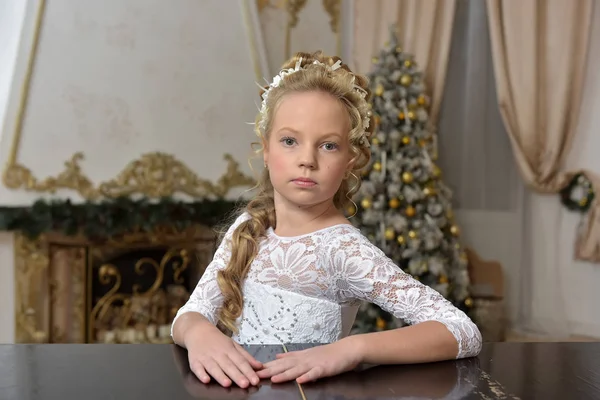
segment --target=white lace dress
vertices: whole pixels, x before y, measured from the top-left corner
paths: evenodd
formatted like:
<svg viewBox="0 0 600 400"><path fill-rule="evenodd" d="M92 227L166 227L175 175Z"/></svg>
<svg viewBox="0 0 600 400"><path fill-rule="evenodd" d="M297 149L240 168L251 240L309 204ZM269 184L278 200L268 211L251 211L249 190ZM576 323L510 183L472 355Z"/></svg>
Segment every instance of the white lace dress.
<svg viewBox="0 0 600 400"><path fill-rule="evenodd" d="M232 338L241 344L331 343L348 335L355 319L361 299L371 302L411 325L426 321L437 321L445 325L457 340L459 349L457 359L478 355L482 341L479 330L466 314L455 307L435 290L421 283L402 271L380 249L375 246L356 228L343 223L308 234L294 237L279 237L271 228L267 233L267 239L263 241L243 286L244 304L242 315L238 320L239 331ZM182 313L197 312L216 324L217 311L222 302L222 295L216 281L217 271L225 267L230 254L230 240L233 230L248 216L244 213L232 224L199 282L186 304L178 311L173 324Z"/></svg>

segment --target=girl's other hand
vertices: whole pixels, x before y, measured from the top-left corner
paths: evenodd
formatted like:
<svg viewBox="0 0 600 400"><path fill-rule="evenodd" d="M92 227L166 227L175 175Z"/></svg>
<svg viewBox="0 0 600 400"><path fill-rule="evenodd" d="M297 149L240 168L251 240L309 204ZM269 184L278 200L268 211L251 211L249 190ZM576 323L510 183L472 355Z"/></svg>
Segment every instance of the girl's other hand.
<svg viewBox="0 0 600 400"><path fill-rule="evenodd" d="M337 375L354 369L360 364L361 360L360 353L350 340L347 338L334 343L320 346L305 350L278 354L276 360L264 364L264 369L258 371L258 376L265 379L270 378L272 382L277 383L291 380L295 380L301 384L322 378Z"/></svg>
<svg viewBox="0 0 600 400"><path fill-rule="evenodd" d="M255 371L263 368L263 364L259 362L244 349L210 323L203 323L192 327L186 332L185 345L188 352L188 357L191 370L201 382L208 384L211 380L211 375L222 387L230 387L233 382L243 389L253 385L258 385L260 379Z"/></svg>

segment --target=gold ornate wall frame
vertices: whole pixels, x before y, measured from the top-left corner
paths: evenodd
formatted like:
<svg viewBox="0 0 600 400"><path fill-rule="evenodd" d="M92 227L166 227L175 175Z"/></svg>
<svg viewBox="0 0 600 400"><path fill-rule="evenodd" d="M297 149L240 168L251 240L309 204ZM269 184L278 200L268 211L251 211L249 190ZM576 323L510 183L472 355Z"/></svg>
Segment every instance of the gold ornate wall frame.
<svg viewBox="0 0 600 400"><path fill-rule="evenodd" d="M93 200L103 197L110 198L139 194L152 198L170 196L179 193L184 193L193 198L199 199L211 196L221 198L226 196L230 190L236 187L255 185L255 179L241 172L238 164L229 153L224 155L227 166L226 172L214 183L200 177L186 165L170 154L159 152L145 153L138 159L132 161L114 178L96 185L84 173L79 163L85 157L79 151L64 163L65 169L56 176L40 179L27 167L18 161L18 156L30 88L47 0L38 0L31 49L28 56L26 71L20 94L16 120L8 159L3 172L2 180L6 187L15 190L21 189L41 193L54 193L61 189L68 189L76 192L86 200Z"/></svg>
<svg viewBox="0 0 600 400"><path fill-rule="evenodd" d="M257 8L259 12L263 11L265 8L270 7L280 9L285 9L287 16L287 20L285 38L285 53L286 58L291 57L291 35L292 31L297 25L299 21L298 15L306 5L308 0L256 0ZM342 0L322 0L322 4L324 9L330 17L330 26L332 31L336 36L336 49L338 57L342 55L342 39L341 41L342 21L341 14Z"/></svg>

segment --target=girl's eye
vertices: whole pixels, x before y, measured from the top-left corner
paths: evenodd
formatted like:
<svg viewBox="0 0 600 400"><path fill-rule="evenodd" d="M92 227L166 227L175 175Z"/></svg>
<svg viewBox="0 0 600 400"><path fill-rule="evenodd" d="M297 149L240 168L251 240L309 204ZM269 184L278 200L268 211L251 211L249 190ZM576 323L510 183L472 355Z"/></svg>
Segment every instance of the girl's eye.
<svg viewBox="0 0 600 400"><path fill-rule="evenodd" d="M295 142L295 139L291 138L287 137L289 138L282 138L281 141L284 145L288 146L292 146Z"/></svg>
<svg viewBox="0 0 600 400"><path fill-rule="evenodd" d="M338 147L339 146L335 143L329 142L331 143L325 143L324 146L325 150L330 151L336 150Z"/></svg>

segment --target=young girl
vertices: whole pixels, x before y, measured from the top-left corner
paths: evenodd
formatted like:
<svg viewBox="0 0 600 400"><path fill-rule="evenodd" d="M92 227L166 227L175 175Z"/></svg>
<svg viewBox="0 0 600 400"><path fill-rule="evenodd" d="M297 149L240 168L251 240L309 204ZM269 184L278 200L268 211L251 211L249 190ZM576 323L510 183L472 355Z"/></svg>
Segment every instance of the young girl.
<svg viewBox="0 0 600 400"><path fill-rule="evenodd" d="M337 58L314 54L298 53L284 65L282 70L265 89L261 110L256 119L255 130L261 141L265 168L259 183L259 191L230 227L189 300L178 312L172 327L173 342L187 349L191 368L202 382L208 383L211 377L225 387L235 383L243 388L258 384L260 378L280 382L294 379L301 383L351 370L361 363L376 364L419 363L476 356L481 348L481 334L472 321L437 292L417 281L400 269L345 218L343 212L360 186L357 171L367 165L370 156L369 139L372 129L367 78L353 73ZM360 302L365 300L374 303L411 325L400 329L349 336ZM239 344L281 344L318 343L322 345L307 350L285 353L272 362L261 364L245 351ZM217 323L233 333L231 338L217 328Z"/></svg>

